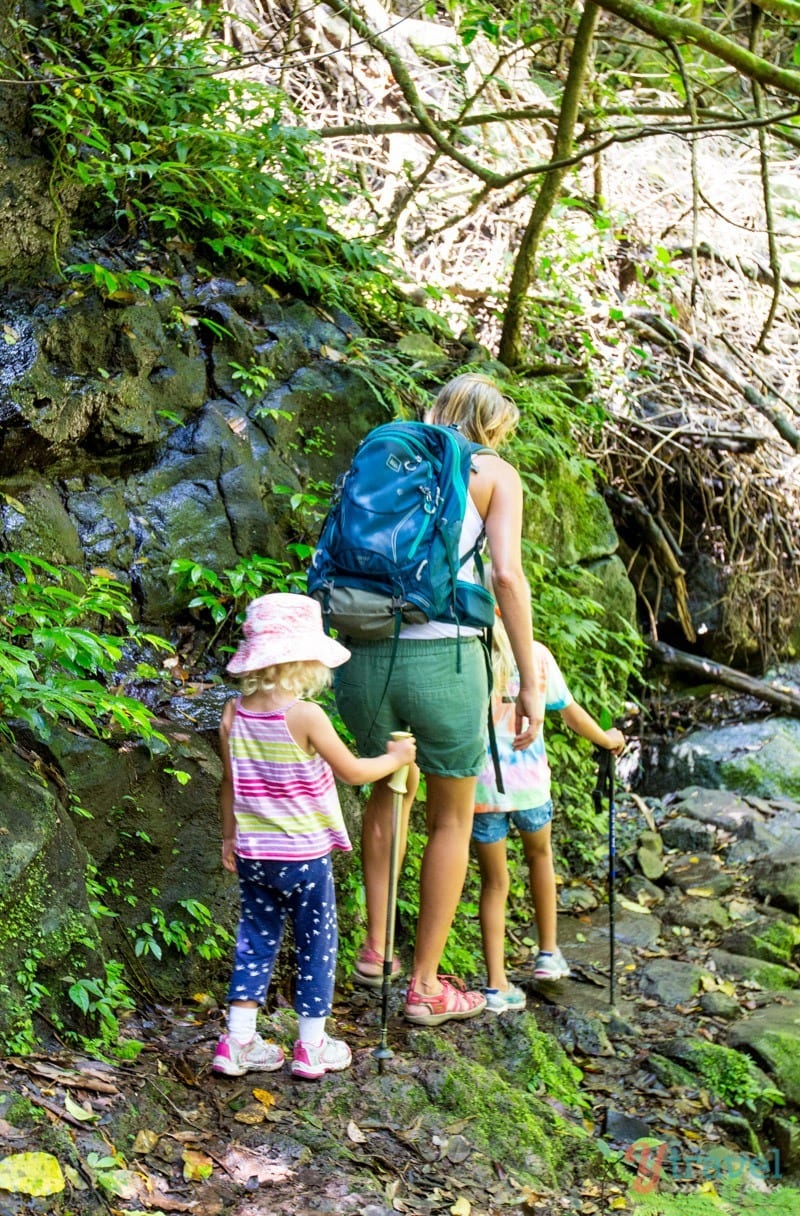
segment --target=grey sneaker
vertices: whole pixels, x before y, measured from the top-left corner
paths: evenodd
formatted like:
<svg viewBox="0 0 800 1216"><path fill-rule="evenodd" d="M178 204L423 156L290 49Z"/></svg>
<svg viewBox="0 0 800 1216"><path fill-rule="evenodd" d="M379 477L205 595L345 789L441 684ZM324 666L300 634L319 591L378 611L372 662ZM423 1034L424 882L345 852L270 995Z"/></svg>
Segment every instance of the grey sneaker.
<svg viewBox="0 0 800 1216"><path fill-rule="evenodd" d="M344 1041L332 1039L325 1033L321 1043L317 1045L306 1043L299 1040L295 1042L291 1070L293 1076L311 1080L319 1078L329 1071L339 1071L348 1068L352 1058L350 1049Z"/></svg>
<svg viewBox="0 0 800 1216"><path fill-rule="evenodd" d="M257 1034L247 1043L242 1043L228 1034L223 1034L218 1043L211 1067L215 1073L231 1076L240 1076L249 1071L276 1071L284 1065L284 1053L278 1045L266 1042Z"/></svg>
<svg viewBox="0 0 800 1216"><path fill-rule="evenodd" d="M569 966L560 950L556 948L555 952L539 952L535 960L533 972L534 978L546 981L556 981L564 978L568 978L571 974Z"/></svg>
<svg viewBox="0 0 800 1216"><path fill-rule="evenodd" d="M486 1007L488 1011L498 1013L523 1010L526 1005L526 996L523 990L511 983L506 990L487 988L483 990L486 1000Z"/></svg>

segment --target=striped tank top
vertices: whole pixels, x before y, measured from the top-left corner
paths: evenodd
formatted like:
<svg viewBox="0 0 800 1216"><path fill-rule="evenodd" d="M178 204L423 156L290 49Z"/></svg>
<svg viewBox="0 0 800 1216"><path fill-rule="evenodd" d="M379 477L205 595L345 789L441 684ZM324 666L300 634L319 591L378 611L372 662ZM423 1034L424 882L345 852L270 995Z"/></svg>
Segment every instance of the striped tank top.
<svg viewBox="0 0 800 1216"><path fill-rule="evenodd" d="M351 850L331 767L318 755L311 755L302 750L292 737L285 720L286 709L264 713L247 711L237 702L229 739L233 786L233 807L236 825L236 853L243 858L300 861L324 857L335 848Z"/></svg>

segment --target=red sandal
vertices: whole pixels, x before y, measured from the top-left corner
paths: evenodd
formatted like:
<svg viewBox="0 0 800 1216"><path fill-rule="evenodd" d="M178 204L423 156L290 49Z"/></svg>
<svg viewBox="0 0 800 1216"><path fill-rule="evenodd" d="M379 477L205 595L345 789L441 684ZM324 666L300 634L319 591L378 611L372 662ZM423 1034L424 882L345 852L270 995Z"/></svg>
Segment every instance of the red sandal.
<svg viewBox="0 0 800 1216"><path fill-rule="evenodd" d="M383 954L365 945L360 951L351 976L352 982L363 987L376 988L382 988L384 959ZM390 980L393 981L399 978L401 974L401 965L398 957L393 957Z"/></svg>
<svg viewBox="0 0 800 1216"><path fill-rule="evenodd" d="M464 1020L479 1015L486 1007L486 998L479 992L466 990L465 984L454 977L439 976L442 986L441 992L432 996L417 992L410 988L407 993L404 1014L406 1020L416 1025L429 1026L437 1026L449 1020Z"/></svg>

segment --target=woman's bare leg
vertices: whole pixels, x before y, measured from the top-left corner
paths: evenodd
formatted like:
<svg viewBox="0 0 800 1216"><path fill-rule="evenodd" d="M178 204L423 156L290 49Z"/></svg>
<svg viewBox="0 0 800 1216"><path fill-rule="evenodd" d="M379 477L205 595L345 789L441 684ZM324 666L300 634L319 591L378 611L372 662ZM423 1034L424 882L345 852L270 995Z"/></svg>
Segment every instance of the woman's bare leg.
<svg viewBox="0 0 800 1216"><path fill-rule="evenodd" d="M442 990L437 972L462 891L468 866L476 777L455 778L426 774L428 839L423 854L420 878L420 908L417 929L412 985L414 991L427 995L434 995Z"/></svg>
<svg viewBox="0 0 800 1216"><path fill-rule="evenodd" d="M474 843L481 876L479 911L483 948L487 971L487 987L507 991L508 985L504 964L506 908L509 886L506 840L502 839L491 843Z"/></svg>

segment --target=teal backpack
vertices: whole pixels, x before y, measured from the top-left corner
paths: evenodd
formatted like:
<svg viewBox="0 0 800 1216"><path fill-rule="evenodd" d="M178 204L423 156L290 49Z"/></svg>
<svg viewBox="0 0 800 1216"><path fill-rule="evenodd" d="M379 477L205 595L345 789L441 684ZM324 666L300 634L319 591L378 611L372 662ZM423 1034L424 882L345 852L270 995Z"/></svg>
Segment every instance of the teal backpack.
<svg viewBox="0 0 800 1216"><path fill-rule="evenodd" d="M459 558L459 542L467 502L470 468L474 452L491 450L467 441L455 428L411 421L386 423L372 430L359 445L349 469L336 481L333 500L308 572L308 593L320 602L326 629L334 628L344 638L360 640L397 636L402 624L443 621L485 629L493 624L495 608L493 594L482 584L483 573L480 555L484 533L469 552ZM472 559L476 561L480 583L459 579L459 570Z"/></svg>
<svg viewBox="0 0 800 1216"><path fill-rule="evenodd" d="M491 632L495 617L495 600L484 584L481 551L485 537L483 530L469 552L459 557L459 543L467 503L470 471L475 452L495 452L469 441L454 427L412 421L386 423L372 430L359 444L349 469L336 480L333 499L306 577L308 594L320 601L326 632L334 628L343 641L394 638L396 647L402 625L441 620L482 630L488 682L492 687ZM490 709L488 731L499 791L504 791ZM459 579L460 569L473 560L480 582ZM456 647L456 670L460 672L460 644ZM386 689L389 683L394 655L393 649Z"/></svg>

